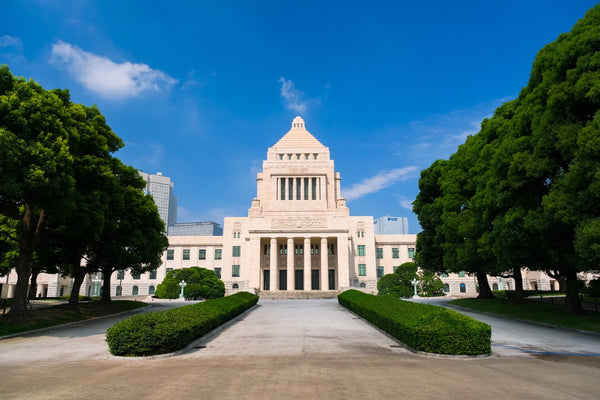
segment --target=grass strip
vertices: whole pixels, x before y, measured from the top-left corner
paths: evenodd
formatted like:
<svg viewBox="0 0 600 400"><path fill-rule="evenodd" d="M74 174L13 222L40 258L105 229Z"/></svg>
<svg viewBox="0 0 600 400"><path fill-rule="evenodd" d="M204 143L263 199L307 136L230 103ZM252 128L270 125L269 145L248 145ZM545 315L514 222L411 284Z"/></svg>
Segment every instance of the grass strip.
<svg viewBox="0 0 600 400"><path fill-rule="evenodd" d="M147 306L147 304L143 302L124 300L120 300L104 304L97 301L86 303L80 303L78 309L71 309L67 304L63 304L41 308L32 309L27 318L9 322L0 317L0 336L4 336L39 329L56 326L67 323L80 321L118 313Z"/></svg>
<svg viewBox="0 0 600 400"><path fill-rule="evenodd" d="M600 333L600 314L589 312L579 315L573 314L569 314L564 306L537 302L539 301L526 300L522 303L517 303L508 299L477 299L470 298L466 299L459 299L448 302L451 304L478 311L505 316L511 318L539 322L574 329L583 330Z"/></svg>

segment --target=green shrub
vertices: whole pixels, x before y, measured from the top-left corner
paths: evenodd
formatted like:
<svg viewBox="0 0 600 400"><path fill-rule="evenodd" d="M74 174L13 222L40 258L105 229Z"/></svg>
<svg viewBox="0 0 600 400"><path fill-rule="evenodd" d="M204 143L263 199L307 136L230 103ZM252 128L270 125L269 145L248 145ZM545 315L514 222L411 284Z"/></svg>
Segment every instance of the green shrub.
<svg viewBox="0 0 600 400"><path fill-rule="evenodd" d="M215 275L214 271L204 268L195 266L190 268L178 269L169 272L161 283L157 285L156 294L157 298L176 298L180 297L181 291L179 284L183 279L186 283L184 290L184 297L187 299L212 299L225 296L225 287L223 282Z"/></svg>
<svg viewBox="0 0 600 400"><path fill-rule="evenodd" d="M375 296L354 290L349 290L338 295L339 303L397 339L409 346L414 350L439 354L470 355L489 354L491 350L491 330L490 326L454 311L431 305L404 301L391 296Z"/></svg>
<svg viewBox="0 0 600 400"><path fill-rule="evenodd" d="M234 295L206 301L165 311L137 315L116 324L107 330L106 340L112 354L126 356L144 356L167 353L177 350L183 347L217 327L255 305L259 297L247 292L239 292Z"/></svg>

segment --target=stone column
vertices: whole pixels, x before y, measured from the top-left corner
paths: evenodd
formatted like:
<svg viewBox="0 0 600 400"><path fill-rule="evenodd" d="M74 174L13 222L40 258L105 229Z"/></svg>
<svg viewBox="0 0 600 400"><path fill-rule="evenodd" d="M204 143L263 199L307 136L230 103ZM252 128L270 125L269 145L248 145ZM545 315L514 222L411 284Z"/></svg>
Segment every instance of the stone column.
<svg viewBox="0 0 600 400"><path fill-rule="evenodd" d="M337 238L337 280L337 285L338 289L344 288L348 288L350 286L349 279L349 260L348 237L346 233L342 236Z"/></svg>
<svg viewBox="0 0 600 400"><path fill-rule="evenodd" d="M311 267L310 244L310 238L305 238L303 246L304 256L304 285L303 289L306 291L311 290Z"/></svg>
<svg viewBox="0 0 600 400"><path fill-rule="evenodd" d="M271 238L270 241L270 291L274 291L278 290L277 281L278 283L278 267L277 265L278 261L278 257L277 238Z"/></svg>
<svg viewBox="0 0 600 400"><path fill-rule="evenodd" d="M294 238L288 238L287 241L287 290L290 291L294 290Z"/></svg>
<svg viewBox="0 0 600 400"><path fill-rule="evenodd" d="M320 250L321 260L321 285L320 290L329 290L328 277L328 255L327 242L327 238L321 238Z"/></svg>

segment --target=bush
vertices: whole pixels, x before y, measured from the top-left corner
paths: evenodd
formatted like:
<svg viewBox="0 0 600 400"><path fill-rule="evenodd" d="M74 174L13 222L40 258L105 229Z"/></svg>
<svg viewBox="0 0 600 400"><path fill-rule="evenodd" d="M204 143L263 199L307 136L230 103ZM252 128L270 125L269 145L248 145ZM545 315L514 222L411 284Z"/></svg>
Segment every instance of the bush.
<svg viewBox="0 0 600 400"><path fill-rule="evenodd" d="M247 292L239 292L234 295L226 297L164 311L137 315L120 322L109 328L106 333L106 340L112 354L124 356L144 356L167 353L180 349L200 337L255 305L259 297Z"/></svg>
<svg viewBox="0 0 600 400"><path fill-rule="evenodd" d="M225 296L225 287L223 282L215 275L214 271L196 266L188 268L170 271L162 282L156 287L156 296L159 298L179 298L181 291L179 284L183 279L186 283L184 290L184 297L187 299L212 299Z"/></svg>
<svg viewBox="0 0 600 400"><path fill-rule="evenodd" d="M412 282L412 280L417 278L417 267L413 262L408 262L396 267L396 268L393 274L387 274L378 280L377 286L378 290L378 295L390 295L397 297L410 298L414 293Z"/></svg>
<svg viewBox="0 0 600 400"><path fill-rule="evenodd" d="M439 354L472 355L489 354L491 350L491 330L490 326L454 311L432 305L408 302L389 296L374 296L354 290L349 290L338 295L339 303L410 347L414 350Z"/></svg>

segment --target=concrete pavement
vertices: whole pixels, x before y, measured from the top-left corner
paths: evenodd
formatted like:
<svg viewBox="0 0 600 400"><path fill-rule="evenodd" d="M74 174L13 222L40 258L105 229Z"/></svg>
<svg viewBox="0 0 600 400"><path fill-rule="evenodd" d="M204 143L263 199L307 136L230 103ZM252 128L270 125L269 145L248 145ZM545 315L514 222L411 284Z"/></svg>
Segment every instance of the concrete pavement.
<svg viewBox="0 0 600 400"><path fill-rule="evenodd" d="M422 357L397 346L394 341L338 305L335 300L309 300L275 301L261 300L258 306L209 340L201 340L198 344L206 347L194 349L178 357L152 360L114 357L109 354L102 333L113 321L105 321L97 327L70 328L33 336L0 341L0 366L3 372L0 384L0 399L107 399L135 398L156 399L277 399L284 398L311 399L315 398L346 399L417 398L478 399L485 397L543 399L595 399L600 391L600 357L538 356L496 347L491 358L457 359ZM600 338L594 337L589 347L578 348L582 353L595 349L600 354ZM508 327L519 338L522 331ZM506 340L501 335L493 340Z"/></svg>

